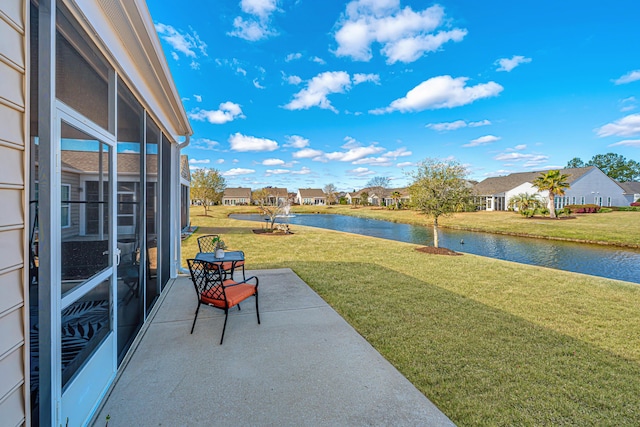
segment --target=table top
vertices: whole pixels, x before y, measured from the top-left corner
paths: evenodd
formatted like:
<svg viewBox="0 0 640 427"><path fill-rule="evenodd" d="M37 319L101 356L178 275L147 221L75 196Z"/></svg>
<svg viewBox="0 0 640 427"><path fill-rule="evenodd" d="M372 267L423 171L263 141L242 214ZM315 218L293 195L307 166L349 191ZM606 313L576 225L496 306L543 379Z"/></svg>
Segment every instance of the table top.
<svg viewBox="0 0 640 427"><path fill-rule="evenodd" d="M217 263L220 262L233 262L244 261L244 252L240 251L224 251L224 258L216 258L215 253L211 252L199 252L194 259Z"/></svg>

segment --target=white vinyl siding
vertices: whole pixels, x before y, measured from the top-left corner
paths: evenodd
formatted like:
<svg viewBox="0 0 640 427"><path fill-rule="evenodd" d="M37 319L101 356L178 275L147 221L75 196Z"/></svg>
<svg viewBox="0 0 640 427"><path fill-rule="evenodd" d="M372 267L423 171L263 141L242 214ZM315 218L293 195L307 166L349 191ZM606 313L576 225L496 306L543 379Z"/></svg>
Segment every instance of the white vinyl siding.
<svg viewBox="0 0 640 427"><path fill-rule="evenodd" d="M2 208L0 212L0 379L0 420L3 425L15 425L28 424L28 346L28 308L26 302L25 256L27 244L25 194L27 146L27 101L28 97L26 79L27 59L27 13L29 2L25 0L1 0L0 5L0 82L0 200Z"/></svg>

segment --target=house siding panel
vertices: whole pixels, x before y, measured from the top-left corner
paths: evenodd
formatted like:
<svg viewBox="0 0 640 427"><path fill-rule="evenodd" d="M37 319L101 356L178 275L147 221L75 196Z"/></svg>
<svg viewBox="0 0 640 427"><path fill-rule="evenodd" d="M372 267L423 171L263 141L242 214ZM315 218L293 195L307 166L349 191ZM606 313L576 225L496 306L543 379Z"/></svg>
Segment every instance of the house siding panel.
<svg viewBox="0 0 640 427"><path fill-rule="evenodd" d="M0 210L0 227L22 225L24 218L22 210L23 199L22 198L22 190L6 189L0 189L0 199L2 202L2 207Z"/></svg>
<svg viewBox="0 0 640 427"><path fill-rule="evenodd" d="M28 394L28 351L25 343L28 342L25 267L26 216L24 185L26 181L25 152L27 141L26 128L28 95L26 81L28 43L26 38L29 1L25 0L1 0L0 5L0 200L2 207L0 211L0 379L0 424L16 426L29 423L27 398Z"/></svg>

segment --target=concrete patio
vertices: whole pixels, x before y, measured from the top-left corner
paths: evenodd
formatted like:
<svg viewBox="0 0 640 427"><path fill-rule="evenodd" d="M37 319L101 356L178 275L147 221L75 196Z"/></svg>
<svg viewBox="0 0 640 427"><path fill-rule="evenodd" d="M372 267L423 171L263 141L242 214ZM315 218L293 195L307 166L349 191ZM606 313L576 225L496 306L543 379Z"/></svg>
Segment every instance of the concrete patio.
<svg viewBox="0 0 640 427"><path fill-rule="evenodd" d="M197 302L191 280L187 276L171 281L133 348L103 405L94 419L94 426L105 426L106 415L110 416L109 427L128 426L239 426L305 426L370 425L450 426L455 425L407 380L290 269L247 271L259 277L261 326L257 324L253 297L242 304L242 310L233 309L230 313L223 345L218 345L225 313L202 305L193 335L189 334Z"/></svg>

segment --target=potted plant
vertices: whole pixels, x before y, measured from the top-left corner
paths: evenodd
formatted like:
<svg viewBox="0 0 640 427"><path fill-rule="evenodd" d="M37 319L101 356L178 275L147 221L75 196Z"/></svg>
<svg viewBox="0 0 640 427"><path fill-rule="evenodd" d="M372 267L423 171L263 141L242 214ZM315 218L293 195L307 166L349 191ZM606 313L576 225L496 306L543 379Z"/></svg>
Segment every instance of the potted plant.
<svg viewBox="0 0 640 427"><path fill-rule="evenodd" d="M219 237L215 237L214 242L215 254L215 258L223 258L224 256L224 250L226 249L226 245L222 238L218 236Z"/></svg>

